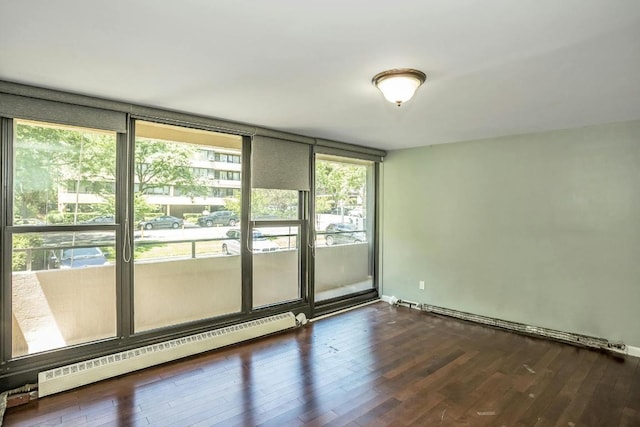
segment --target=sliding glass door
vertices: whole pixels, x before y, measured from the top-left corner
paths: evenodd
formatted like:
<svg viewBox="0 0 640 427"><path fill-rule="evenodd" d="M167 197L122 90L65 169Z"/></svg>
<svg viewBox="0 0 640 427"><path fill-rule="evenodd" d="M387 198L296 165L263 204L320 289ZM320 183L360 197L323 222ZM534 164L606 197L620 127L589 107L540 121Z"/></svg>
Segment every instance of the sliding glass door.
<svg viewBox="0 0 640 427"><path fill-rule="evenodd" d="M242 138L238 136L144 121L136 121L133 169L133 256L134 264L133 287L134 327L137 332L179 325L190 322L242 312L242 272L240 244L242 149Z"/></svg>
<svg viewBox="0 0 640 427"><path fill-rule="evenodd" d="M316 154L315 163L315 260L314 277L315 301L320 302L343 297L374 288L375 208L375 162L323 154Z"/></svg>

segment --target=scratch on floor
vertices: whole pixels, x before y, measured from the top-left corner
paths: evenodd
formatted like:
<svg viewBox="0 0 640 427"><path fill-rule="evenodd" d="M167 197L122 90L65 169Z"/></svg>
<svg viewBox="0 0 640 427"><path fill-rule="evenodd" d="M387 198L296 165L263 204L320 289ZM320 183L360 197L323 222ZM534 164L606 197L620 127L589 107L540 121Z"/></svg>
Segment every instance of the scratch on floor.
<svg viewBox="0 0 640 427"><path fill-rule="evenodd" d="M480 416L492 416L496 415L496 412L494 411L479 411L476 413Z"/></svg>
<svg viewBox="0 0 640 427"><path fill-rule="evenodd" d="M443 422L445 414L447 409L445 408L442 413L441 418L441 423Z"/></svg>
<svg viewBox="0 0 640 427"><path fill-rule="evenodd" d="M533 374L537 373L533 370L533 369L528 366L529 365L524 364L523 367L528 371Z"/></svg>

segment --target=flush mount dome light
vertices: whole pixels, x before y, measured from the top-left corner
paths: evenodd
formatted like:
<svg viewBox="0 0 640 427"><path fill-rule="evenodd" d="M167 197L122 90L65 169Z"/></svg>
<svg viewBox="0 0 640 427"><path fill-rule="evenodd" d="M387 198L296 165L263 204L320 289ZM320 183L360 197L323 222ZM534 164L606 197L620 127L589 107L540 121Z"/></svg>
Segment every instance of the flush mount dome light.
<svg viewBox="0 0 640 427"><path fill-rule="evenodd" d="M393 69L379 73L373 77L372 82L382 93L385 98L390 102L394 103L398 106L412 98L415 92L426 80L426 74L418 70L412 69Z"/></svg>

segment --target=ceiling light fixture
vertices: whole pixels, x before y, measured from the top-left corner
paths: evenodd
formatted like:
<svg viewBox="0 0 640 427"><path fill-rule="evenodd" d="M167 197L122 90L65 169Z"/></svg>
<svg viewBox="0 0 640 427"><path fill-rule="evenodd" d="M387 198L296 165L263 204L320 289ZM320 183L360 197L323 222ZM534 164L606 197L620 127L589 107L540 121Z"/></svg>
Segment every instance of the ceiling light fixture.
<svg viewBox="0 0 640 427"><path fill-rule="evenodd" d="M377 74L373 77L372 82L382 93L385 98L390 102L394 103L398 106L412 98L415 92L426 80L426 74L418 70L412 69L392 69Z"/></svg>

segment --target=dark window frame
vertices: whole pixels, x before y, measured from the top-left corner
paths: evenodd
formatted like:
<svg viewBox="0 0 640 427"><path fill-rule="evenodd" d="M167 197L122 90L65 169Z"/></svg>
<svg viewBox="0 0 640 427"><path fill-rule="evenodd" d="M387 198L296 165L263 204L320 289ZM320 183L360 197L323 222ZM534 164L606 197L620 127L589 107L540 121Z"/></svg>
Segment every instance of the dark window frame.
<svg viewBox="0 0 640 427"><path fill-rule="evenodd" d="M339 301L331 301L315 307L313 299L313 273L312 250L302 257L301 278L301 300L254 309L251 303L251 288L243 284L243 314L215 318L138 334L133 334L133 296L131 263L122 261L117 267L117 337L17 358L11 357L11 288L10 235L18 231L9 225L11 211L10 200L12 184L11 169L8 165L12 156L12 119L20 116L4 113L0 120L0 161L3 167L0 181L2 192L0 215L0 243L2 247L2 287L0 291L0 307L2 318L2 329L0 339L0 379L9 387L21 385L34 380L37 372L74 362L205 331L285 311L305 312L309 317L373 299L377 294L358 295ZM251 180L250 172L250 135L254 128L205 118L92 98L78 95L50 93L45 89L27 87L25 93L32 93L34 97L47 96L53 99L57 97L73 105L75 110L82 110L82 105L105 110L120 111L127 116L127 128L117 134L116 199L121 208L116 211L116 223L85 227L78 225L74 229L116 230L116 247L118 259L130 256L131 246L131 231L135 226L132 210L123 208L133 192L132 166L135 120L155 121L168 124L239 135L243 137L241 172L232 171L244 190L240 193L243 207L242 229L244 234L254 226L249 219L249 211ZM301 193L300 212L307 218L313 217L314 199L312 182L310 192ZM249 281L252 274L249 257L245 256L243 260L243 282ZM301 243L310 241L309 230L305 223L296 223L300 227ZM378 204L378 163L376 163L375 203ZM314 171L314 155L309 156L310 171ZM347 151L345 157L358 153ZM376 269L378 268L376 238ZM86 123L80 123L80 127L88 127ZM282 221L277 225L288 225ZM45 227L39 230L49 230Z"/></svg>

